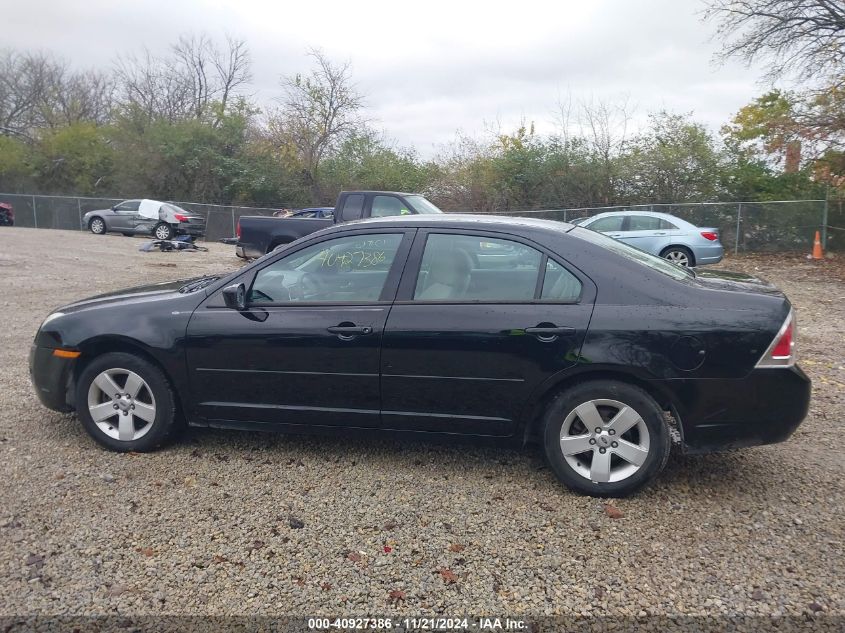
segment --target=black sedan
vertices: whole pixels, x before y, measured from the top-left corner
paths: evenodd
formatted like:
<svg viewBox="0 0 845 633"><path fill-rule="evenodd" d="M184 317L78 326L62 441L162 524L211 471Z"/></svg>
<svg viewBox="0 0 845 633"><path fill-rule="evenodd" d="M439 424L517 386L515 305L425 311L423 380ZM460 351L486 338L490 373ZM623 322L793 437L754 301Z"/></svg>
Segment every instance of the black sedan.
<svg viewBox="0 0 845 633"><path fill-rule="evenodd" d="M795 319L788 299L775 287L745 275L687 270L587 229L552 221L451 215L413 215L367 220L333 227L310 235L226 276L146 286L84 300L54 311L40 327L31 350L30 372L40 400L51 409L77 412L84 427L100 444L117 451L146 451L161 445L181 421L197 426L293 432L364 430L424 435L475 436L515 443L540 442L555 474L570 488L592 495L624 496L655 477L667 462L673 435L689 453L785 441L806 415L811 382L795 364Z"/></svg>

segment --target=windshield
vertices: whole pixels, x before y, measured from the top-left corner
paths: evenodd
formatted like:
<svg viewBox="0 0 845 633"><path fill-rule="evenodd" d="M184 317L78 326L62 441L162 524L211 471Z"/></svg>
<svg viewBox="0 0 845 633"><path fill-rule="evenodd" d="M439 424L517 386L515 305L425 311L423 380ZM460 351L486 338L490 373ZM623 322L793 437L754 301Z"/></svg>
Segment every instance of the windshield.
<svg viewBox="0 0 845 633"><path fill-rule="evenodd" d="M649 267L661 273L679 280L684 280L696 277L695 273L690 269L673 264L662 258L645 252L612 238L587 228L578 227L572 230L572 234L580 238L605 248L627 259Z"/></svg>
<svg viewBox="0 0 845 633"><path fill-rule="evenodd" d="M406 196L407 201L411 203L411 204L418 214L439 214L443 213L439 208L422 196L418 195L412 195L410 196Z"/></svg>

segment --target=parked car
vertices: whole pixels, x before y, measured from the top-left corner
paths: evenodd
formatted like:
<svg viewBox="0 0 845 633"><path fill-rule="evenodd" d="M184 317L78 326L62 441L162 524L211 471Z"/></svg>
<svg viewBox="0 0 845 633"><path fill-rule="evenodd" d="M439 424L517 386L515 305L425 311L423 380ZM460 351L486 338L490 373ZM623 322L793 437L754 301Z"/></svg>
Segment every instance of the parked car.
<svg viewBox="0 0 845 633"><path fill-rule="evenodd" d="M326 209L320 214L281 217L249 216L241 217L237 224L236 233L237 237L236 252L237 256L248 259L260 257L284 244L290 243L313 232L340 223L371 217L384 217L393 215L442 213L439 209L420 194L380 191L349 191L340 193L335 207ZM334 212L339 209L339 214Z"/></svg>
<svg viewBox="0 0 845 633"><path fill-rule="evenodd" d="M6 203L0 202L0 226L14 226L14 213L12 205L10 203Z"/></svg>
<svg viewBox="0 0 845 633"><path fill-rule="evenodd" d="M718 228L700 228L680 218L668 214L644 211L621 211L603 213L587 218L576 220L572 223L603 233L644 251L664 258L674 263L684 267L718 263L724 255L724 249L719 239Z"/></svg>
<svg viewBox="0 0 845 633"><path fill-rule="evenodd" d="M795 318L789 301L779 289L744 274L687 270L595 232L565 223L535 219L435 214L370 219L314 233L228 275L152 285L93 297L58 309L40 326L30 353L30 372L40 402L55 411L75 411L94 440L115 451L148 451L164 443L183 415L189 425L303 433L358 431L476 436L508 443L540 442L553 472L570 488L591 495L626 495L652 479L662 470L670 453L670 412L686 452L703 452L783 441L790 436L809 410L810 381L795 363Z"/></svg>
<svg viewBox="0 0 845 633"><path fill-rule="evenodd" d="M206 222L202 216L191 213L171 203L137 199L124 201L108 209L89 211L82 216L82 228L100 235L109 232L118 232L128 236L139 234L149 234L160 240L170 240L176 235L190 235L196 237L204 235Z"/></svg>

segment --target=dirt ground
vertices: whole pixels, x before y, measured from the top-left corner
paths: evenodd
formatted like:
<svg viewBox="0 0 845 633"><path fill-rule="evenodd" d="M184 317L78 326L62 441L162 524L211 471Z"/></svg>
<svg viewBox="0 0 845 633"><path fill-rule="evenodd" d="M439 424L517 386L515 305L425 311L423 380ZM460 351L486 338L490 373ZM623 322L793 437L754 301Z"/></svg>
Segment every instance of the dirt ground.
<svg viewBox="0 0 845 633"><path fill-rule="evenodd" d="M148 455L109 454L89 439L73 416L50 412L39 405L27 375L27 350L42 319L56 307L79 298L145 282L183 278L240 266L232 247L212 243L208 253L141 253L139 239L65 231L0 228L0 273L2 279L0 347L0 615L53 614L357 614L432 615L436 614L785 615L845 615L845 576L843 572L845 447L841 441L845 408L845 258L810 263L800 255L732 257L719 266L752 272L782 287L798 310L800 364L813 380L813 398L808 418L787 443L715 455L673 457L658 482L632 498L614 502L622 517L610 518L604 501L578 496L559 486L537 452L392 441L356 441L189 429L178 443Z"/></svg>

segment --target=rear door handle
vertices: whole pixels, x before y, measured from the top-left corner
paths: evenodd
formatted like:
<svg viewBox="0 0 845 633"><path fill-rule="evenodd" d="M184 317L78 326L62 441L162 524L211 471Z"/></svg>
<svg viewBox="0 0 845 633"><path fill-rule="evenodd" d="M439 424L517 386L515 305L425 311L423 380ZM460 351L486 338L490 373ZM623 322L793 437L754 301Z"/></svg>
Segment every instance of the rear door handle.
<svg viewBox="0 0 845 633"><path fill-rule="evenodd" d="M542 325L537 325L539 326L526 328L525 329L526 334L534 335L540 342L549 343L556 341L559 336L569 336L574 335L576 331L575 328L565 326L559 327L551 325L546 326Z"/></svg>
<svg viewBox="0 0 845 633"><path fill-rule="evenodd" d="M372 334L373 328L369 326L357 326L353 324L341 324L337 326L331 326L327 328L328 332L339 335L340 338L350 338L357 335L367 335Z"/></svg>

